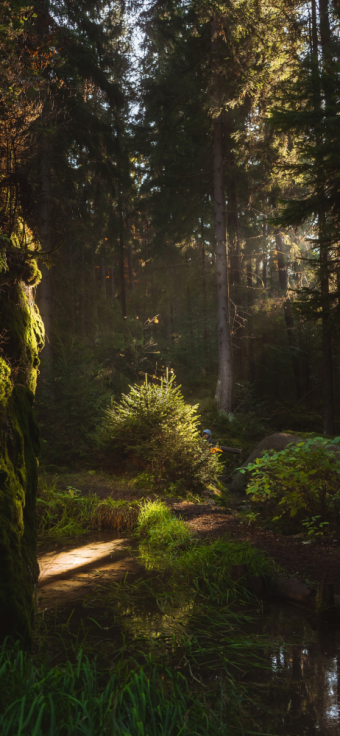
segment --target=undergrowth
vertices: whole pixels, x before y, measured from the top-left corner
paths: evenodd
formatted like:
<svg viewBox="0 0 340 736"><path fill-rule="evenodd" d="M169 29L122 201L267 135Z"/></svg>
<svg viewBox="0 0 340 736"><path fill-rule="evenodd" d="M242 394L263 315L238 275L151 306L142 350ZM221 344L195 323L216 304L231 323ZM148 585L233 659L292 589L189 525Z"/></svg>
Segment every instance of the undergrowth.
<svg viewBox="0 0 340 736"><path fill-rule="evenodd" d="M129 675L125 680L115 674L107 676L105 684L95 665L79 652L77 665L53 666L49 663L35 664L17 646L11 649L3 647L0 653L0 729L2 736L78 736L172 736L221 734L227 736L242 694L230 688L230 694L225 695L220 687L219 697L212 699L207 695L201 698L189 688L186 677L168 667L155 665L146 657L145 665Z"/></svg>
<svg viewBox="0 0 340 736"><path fill-rule="evenodd" d="M106 618L114 630L120 629L124 641L120 651L112 641L114 658L109 671L94 658L90 659L72 645L74 660L53 665L42 645L34 659L15 646L4 645L0 653L0 733L4 736L140 736L226 736L251 733L251 707L242 678L249 668L264 666L256 652L261 642L241 632L240 624L247 621L246 613L231 609L230 602L245 600L244 592L231 579L231 564L247 561L251 571L258 572L269 568L262 555L246 545L220 540L209 545L201 545L195 540L182 520L174 517L164 503L147 501L141 508L137 530L142 560L148 558L148 565L156 568L161 558L167 567L167 574L157 572L140 580L100 585L91 594L91 607L101 602L101 610L106 607ZM98 632L95 649L98 655L108 647L100 621L94 621ZM69 629L69 621L61 626L62 643ZM158 613L159 626L155 619L155 608ZM166 628L159 628L164 620Z"/></svg>
<svg viewBox="0 0 340 736"><path fill-rule="evenodd" d="M182 519L176 518L164 502L157 500L155 501L147 501L141 505L139 512L136 530L137 535L147 543L148 548L163 554L165 550L173 554L179 551L189 543L193 541L193 536L188 527Z"/></svg>
<svg viewBox="0 0 340 736"><path fill-rule="evenodd" d="M252 505L258 516L268 524L288 533L307 531L310 536L318 537L330 532L338 531L340 524L340 436L332 440L319 437L314 437L288 447L280 452L267 452L240 472L250 471L251 474L247 489L247 493L252 501Z"/></svg>
<svg viewBox="0 0 340 736"><path fill-rule="evenodd" d="M249 574L268 574L274 572L274 563L261 551L252 547L249 543L231 541L227 536L208 543L203 543L194 536L182 519L176 518L167 506L160 500L146 501L140 508L136 532L140 539L139 551L144 565L150 569L169 569L173 575L181 575L185 584L189 583L209 597L210 601L227 603L237 599L249 600L251 597L245 588L241 591L240 586L234 583L232 572L233 565L246 564Z"/></svg>
<svg viewBox="0 0 340 736"><path fill-rule="evenodd" d="M37 510L38 532L40 537L48 536L52 537L75 536L95 530L130 530L135 526L138 515L139 501L133 501L115 500L110 497L102 500L96 494L85 496L77 489L69 487L67 491L61 491L53 487L44 489L37 500Z"/></svg>
<svg viewBox="0 0 340 736"><path fill-rule="evenodd" d="M126 578L122 582L101 583L90 591L82 606L96 612L96 620L91 614L80 621L84 645L91 658L87 657L79 646L80 638L72 629L72 612L66 611L67 620L63 623L62 612L37 613L39 647L34 656L22 652L19 645L5 644L0 652L0 731L2 736L169 736L227 736L254 733L251 706L242 678L251 668L264 666L259 654L263 641L245 634L241 627L250 619L244 605L254 601L246 590L232 579L232 565L246 563L251 573L270 572L272 563L246 543L235 543L226 538L207 544L200 543L181 519L175 517L163 502L149 500L140 505L136 534L139 540L139 556L149 570L140 579ZM85 513L93 519L98 507L90 496L79 513L79 494L71 489L55 499L57 506L65 501L69 505L68 514L85 527ZM53 524L50 529L61 528L61 518Z"/></svg>

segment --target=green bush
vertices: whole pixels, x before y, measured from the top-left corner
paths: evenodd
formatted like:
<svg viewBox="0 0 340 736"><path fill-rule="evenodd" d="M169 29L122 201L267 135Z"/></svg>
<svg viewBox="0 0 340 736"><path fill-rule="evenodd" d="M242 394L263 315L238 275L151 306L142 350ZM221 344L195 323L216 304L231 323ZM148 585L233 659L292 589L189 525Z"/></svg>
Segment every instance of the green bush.
<svg viewBox="0 0 340 736"><path fill-rule="evenodd" d="M265 454L241 471L251 471L251 480L246 491L261 510L262 515L268 518L277 526L287 531L308 530L309 535L319 536L329 529L338 527L340 520L340 437L330 440L318 437L293 445L288 445L284 451Z"/></svg>
<svg viewBox="0 0 340 736"><path fill-rule="evenodd" d="M186 404L179 387L176 387L173 378L163 379L157 384L145 382L141 385L136 384L130 387L129 393L123 396L119 403L115 403L106 412L100 435L100 439L105 451L106 457L113 461L118 458L123 458L138 469L152 473L156 488L163 489L172 486L172 490L180 493L188 489L200 490L216 479L219 469L219 461L200 437L197 407Z"/></svg>

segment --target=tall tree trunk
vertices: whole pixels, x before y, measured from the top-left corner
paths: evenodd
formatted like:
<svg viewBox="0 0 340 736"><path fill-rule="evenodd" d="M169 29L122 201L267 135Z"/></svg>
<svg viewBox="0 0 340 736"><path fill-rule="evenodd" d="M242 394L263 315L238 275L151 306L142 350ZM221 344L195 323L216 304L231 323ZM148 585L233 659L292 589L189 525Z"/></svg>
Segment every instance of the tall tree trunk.
<svg viewBox="0 0 340 736"><path fill-rule="evenodd" d="M105 300L106 298L106 260L105 249L103 246L100 251L100 278L102 295Z"/></svg>
<svg viewBox="0 0 340 736"><path fill-rule="evenodd" d="M322 302L322 337L323 359L322 363L323 385L323 434L334 435L333 367L332 362L332 350L331 333L329 323L329 250L327 234L327 223L324 208L320 205L318 215L319 242L320 254L320 287ZM328 70L328 65L331 58L331 44L328 8L328 0L319 0L320 34L322 57L322 66L325 74ZM318 39L315 0L312 0L312 37L313 67L316 85L315 98L315 107L320 109L321 101L322 78L320 79L318 48ZM325 194L325 183L319 175L317 184L319 200L323 201ZM327 87L324 83L323 94L327 108L330 101ZM322 134L320 130L320 138Z"/></svg>
<svg viewBox="0 0 340 736"><path fill-rule="evenodd" d="M50 148L48 139L43 133L39 142L38 159L39 185L39 200L38 221L39 237L43 254L48 254L51 250L51 239L50 216L51 198L50 175ZM51 361L52 355L52 286L51 271L45 264L41 264L42 279L37 288L37 293L36 298L39 309L45 328L45 346L42 351L41 356L41 371L44 375Z"/></svg>
<svg viewBox="0 0 340 736"><path fill-rule="evenodd" d="M110 275L111 295L112 300L116 299L115 298L115 264L114 257L112 257L111 264Z"/></svg>
<svg viewBox="0 0 340 736"><path fill-rule="evenodd" d="M204 226L204 222L202 217L201 220L201 254L202 276L203 309L203 332L204 354L204 360L205 366L207 369L209 361L208 358L209 353L208 338L208 331L207 326L208 322L207 307L207 287L206 278L205 247Z"/></svg>
<svg viewBox="0 0 340 736"><path fill-rule="evenodd" d="M80 328L81 336L85 338L85 328L86 306L86 289L85 285L86 281L85 255L84 245L82 243L80 246L80 296L79 300L80 320Z"/></svg>
<svg viewBox="0 0 340 736"><path fill-rule="evenodd" d="M129 289L132 290L134 289L133 266L133 252L131 240L131 224L130 219L131 218L127 217L127 255L128 263L129 285Z"/></svg>
<svg viewBox="0 0 340 736"><path fill-rule="evenodd" d="M124 233L124 223L121 198L120 196L118 205L119 207L119 245L120 267L120 297L122 313L123 319L127 319L126 302L125 270L125 256Z"/></svg>
<svg viewBox="0 0 340 736"><path fill-rule="evenodd" d="M216 265L217 310L218 356L219 362L218 377L215 395L221 409L228 413L232 410L232 363L231 342L229 320L229 300L226 241L225 201L223 174L223 136L222 101L220 77L218 71L214 71L214 96L215 116L213 120L213 192L214 214L214 233ZM212 38L211 45L214 68L218 70L218 53L219 47L218 24L215 16L212 26Z"/></svg>
<svg viewBox="0 0 340 736"><path fill-rule="evenodd" d="M283 305L285 322L287 329L287 335L291 354L296 390L297 399L301 398L303 394L303 386L301 361L299 355L299 349L294 330L294 317L292 312L290 300L287 298ZM284 246L282 236L279 231L275 231L275 237L277 258L280 290L283 295L287 296L288 278L287 267L284 256Z"/></svg>
<svg viewBox="0 0 340 736"><path fill-rule="evenodd" d="M250 257L246 268L247 298L248 326L248 351L249 379L252 384L255 380L255 346L253 330L253 318L252 309L254 301L253 284L253 280L252 261Z"/></svg>

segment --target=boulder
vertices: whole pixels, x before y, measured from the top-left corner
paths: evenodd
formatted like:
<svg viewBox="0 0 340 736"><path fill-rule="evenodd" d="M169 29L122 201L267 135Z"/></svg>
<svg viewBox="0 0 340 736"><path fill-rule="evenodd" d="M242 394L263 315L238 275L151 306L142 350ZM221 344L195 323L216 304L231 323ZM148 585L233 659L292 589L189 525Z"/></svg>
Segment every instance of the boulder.
<svg viewBox="0 0 340 736"><path fill-rule="evenodd" d="M263 439L260 443L249 456L242 467L246 466L250 463L255 461L259 457L266 451L270 450L279 451L284 450L289 443L295 444L304 440L299 436L286 433L276 433ZM249 481L249 472L243 473L239 471L235 476L230 486L231 491L241 491L245 489Z"/></svg>

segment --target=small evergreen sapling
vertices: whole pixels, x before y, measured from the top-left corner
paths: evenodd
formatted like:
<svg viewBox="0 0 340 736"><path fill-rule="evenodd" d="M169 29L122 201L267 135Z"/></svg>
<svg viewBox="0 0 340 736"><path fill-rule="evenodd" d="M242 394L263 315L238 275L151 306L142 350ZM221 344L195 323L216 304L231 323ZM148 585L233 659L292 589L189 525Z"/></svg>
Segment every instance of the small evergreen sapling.
<svg viewBox="0 0 340 736"><path fill-rule="evenodd" d="M220 470L220 465L217 456L210 453L210 448L202 440L199 429L199 417L197 413L197 406L186 405L179 386L175 386L175 377L166 377L157 384L149 383L146 376L144 384L132 384L128 394L123 395L120 403L115 403L106 411L101 432L101 440L107 454L114 457L121 456L135 465L136 469L148 470L152 473L156 488L163 489L175 485L176 491L180 492L189 489L201 490L215 479Z"/></svg>

